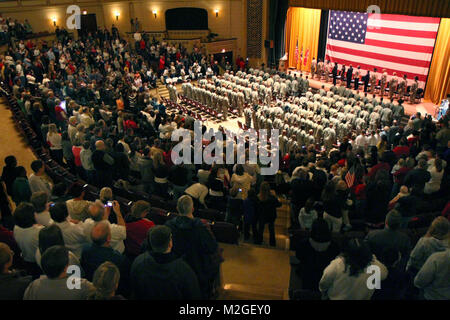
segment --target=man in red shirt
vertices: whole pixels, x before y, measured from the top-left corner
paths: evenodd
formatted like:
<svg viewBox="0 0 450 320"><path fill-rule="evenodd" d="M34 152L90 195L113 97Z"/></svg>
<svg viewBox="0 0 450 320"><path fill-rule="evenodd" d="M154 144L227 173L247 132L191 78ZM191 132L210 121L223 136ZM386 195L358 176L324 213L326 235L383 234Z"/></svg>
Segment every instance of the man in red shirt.
<svg viewBox="0 0 450 320"><path fill-rule="evenodd" d="M139 200L134 203L131 209L131 214L127 217L126 228L127 234L125 242L125 246L127 255L134 257L138 256L141 252L141 247L144 241L147 237L148 230L156 225L153 222L146 218L147 214L149 213L151 208L150 203L143 200Z"/></svg>

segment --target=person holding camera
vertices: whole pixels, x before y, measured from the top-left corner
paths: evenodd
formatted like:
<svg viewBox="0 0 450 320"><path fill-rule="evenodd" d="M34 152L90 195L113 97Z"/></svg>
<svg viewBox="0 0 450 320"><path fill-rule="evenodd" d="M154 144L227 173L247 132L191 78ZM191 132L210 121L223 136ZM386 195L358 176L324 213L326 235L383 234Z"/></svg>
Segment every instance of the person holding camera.
<svg viewBox="0 0 450 320"><path fill-rule="evenodd" d="M85 234L89 241L92 241L91 236L91 232L95 225L104 220L109 226L111 234L111 238L110 243L112 248L122 254L125 250L124 241L126 238L126 228L125 221L121 213L120 206L116 200L112 201L108 201L104 205L100 200L96 200L95 202L90 205L89 210L90 217L85 220L82 225ZM115 215L118 223L109 223L109 217L112 211Z"/></svg>

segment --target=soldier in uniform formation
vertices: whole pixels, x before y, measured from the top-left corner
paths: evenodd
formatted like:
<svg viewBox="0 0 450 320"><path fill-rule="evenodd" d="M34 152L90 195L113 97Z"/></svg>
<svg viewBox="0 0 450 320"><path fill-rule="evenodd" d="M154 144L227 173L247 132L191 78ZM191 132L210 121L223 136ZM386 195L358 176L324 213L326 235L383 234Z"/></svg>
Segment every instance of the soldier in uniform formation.
<svg viewBox="0 0 450 320"><path fill-rule="evenodd" d="M323 145L326 150L330 150L337 143L354 132L360 132L364 130L375 130L383 126L390 126L394 120L400 120L404 112L403 105L394 103L394 98L387 102L373 98L369 98L367 91L362 97L358 90L355 94L343 84L338 87L334 86L327 92L323 88L314 94L309 86L305 88L302 83L308 80L302 76L292 78L291 74L283 78L277 74L271 75L262 71L250 69L248 73L240 71L234 75L231 71L226 73L221 77L213 77L209 80L201 79L196 87L191 83L182 84L183 95L215 108L225 113L227 108L236 109L242 108L246 126L258 129L279 129L280 135L280 148L283 153L290 152L311 144ZM297 94L295 80L298 84L298 91L305 95ZM267 99L267 94L272 96Z"/></svg>
<svg viewBox="0 0 450 320"><path fill-rule="evenodd" d="M407 75L405 74L402 80L399 80L395 71L389 81L388 79L388 74L385 68L379 78L376 67L373 71L368 71L366 75L363 78L359 65L355 71L351 66L346 70L343 64L340 74L338 71L338 65L335 63L330 63L329 61L323 62L319 59L313 58L311 65L311 79L315 79L317 74L319 81L324 74L325 78L325 82L329 82L329 75L333 74L333 85L336 85L336 81L337 75L341 75L341 81L347 81L347 88L350 88L350 82L354 80L354 89L359 90L359 81L362 80L365 82L365 88L368 88L370 83L370 92L373 96L379 83L380 94L381 98L385 96L386 88L389 88L389 99L393 99L397 95L398 100L403 100L408 88ZM417 75L414 81L410 87L410 103L413 104L417 103L417 98L420 92Z"/></svg>

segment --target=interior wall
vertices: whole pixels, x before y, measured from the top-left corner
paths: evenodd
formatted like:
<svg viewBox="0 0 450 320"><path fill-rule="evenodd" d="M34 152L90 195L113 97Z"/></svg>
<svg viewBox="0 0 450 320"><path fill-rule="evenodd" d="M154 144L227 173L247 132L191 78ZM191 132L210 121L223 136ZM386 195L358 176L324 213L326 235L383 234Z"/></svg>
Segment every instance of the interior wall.
<svg viewBox="0 0 450 320"><path fill-rule="evenodd" d="M27 18L35 32L48 31L52 33L55 29L52 19L56 17L58 25L64 26L67 18L66 10L69 5L74 4L78 5L82 11L87 9L87 13L96 13L98 27L104 27L111 28L112 23L116 25L121 33L131 31L130 19L137 17L141 24L141 29L147 31L165 31L165 11L172 8L183 7L195 7L207 9L208 15L208 23L210 31L218 34L218 38L237 38L237 54L246 56L246 43L244 31L246 27L245 14L243 10L246 0L203 0L195 1L183 0L137 1L77 0L24 0L16 1L0 2L0 11L4 17L12 17L22 21ZM157 10L157 18L154 17L153 10ZM217 18L215 11L219 10ZM120 14L116 20L116 13Z"/></svg>

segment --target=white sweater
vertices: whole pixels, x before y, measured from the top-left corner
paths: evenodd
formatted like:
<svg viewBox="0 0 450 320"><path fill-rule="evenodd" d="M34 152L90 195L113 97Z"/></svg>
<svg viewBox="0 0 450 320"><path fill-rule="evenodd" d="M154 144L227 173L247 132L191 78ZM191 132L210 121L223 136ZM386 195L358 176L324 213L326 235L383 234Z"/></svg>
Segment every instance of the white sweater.
<svg viewBox="0 0 450 320"><path fill-rule="evenodd" d="M325 269L322 277L319 283L319 288L323 295L328 297L331 300L370 300L374 292L374 289L369 289L367 285L367 280L373 273L367 273L367 268L362 272L356 276L350 276L350 270L345 271L345 263L343 257L339 256L329 264L329 266ZM388 272L387 268L380 262L376 258L373 254L373 259L370 265L375 265L379 267L381 272L380 277L380 281L386 279Z"/></svg>

